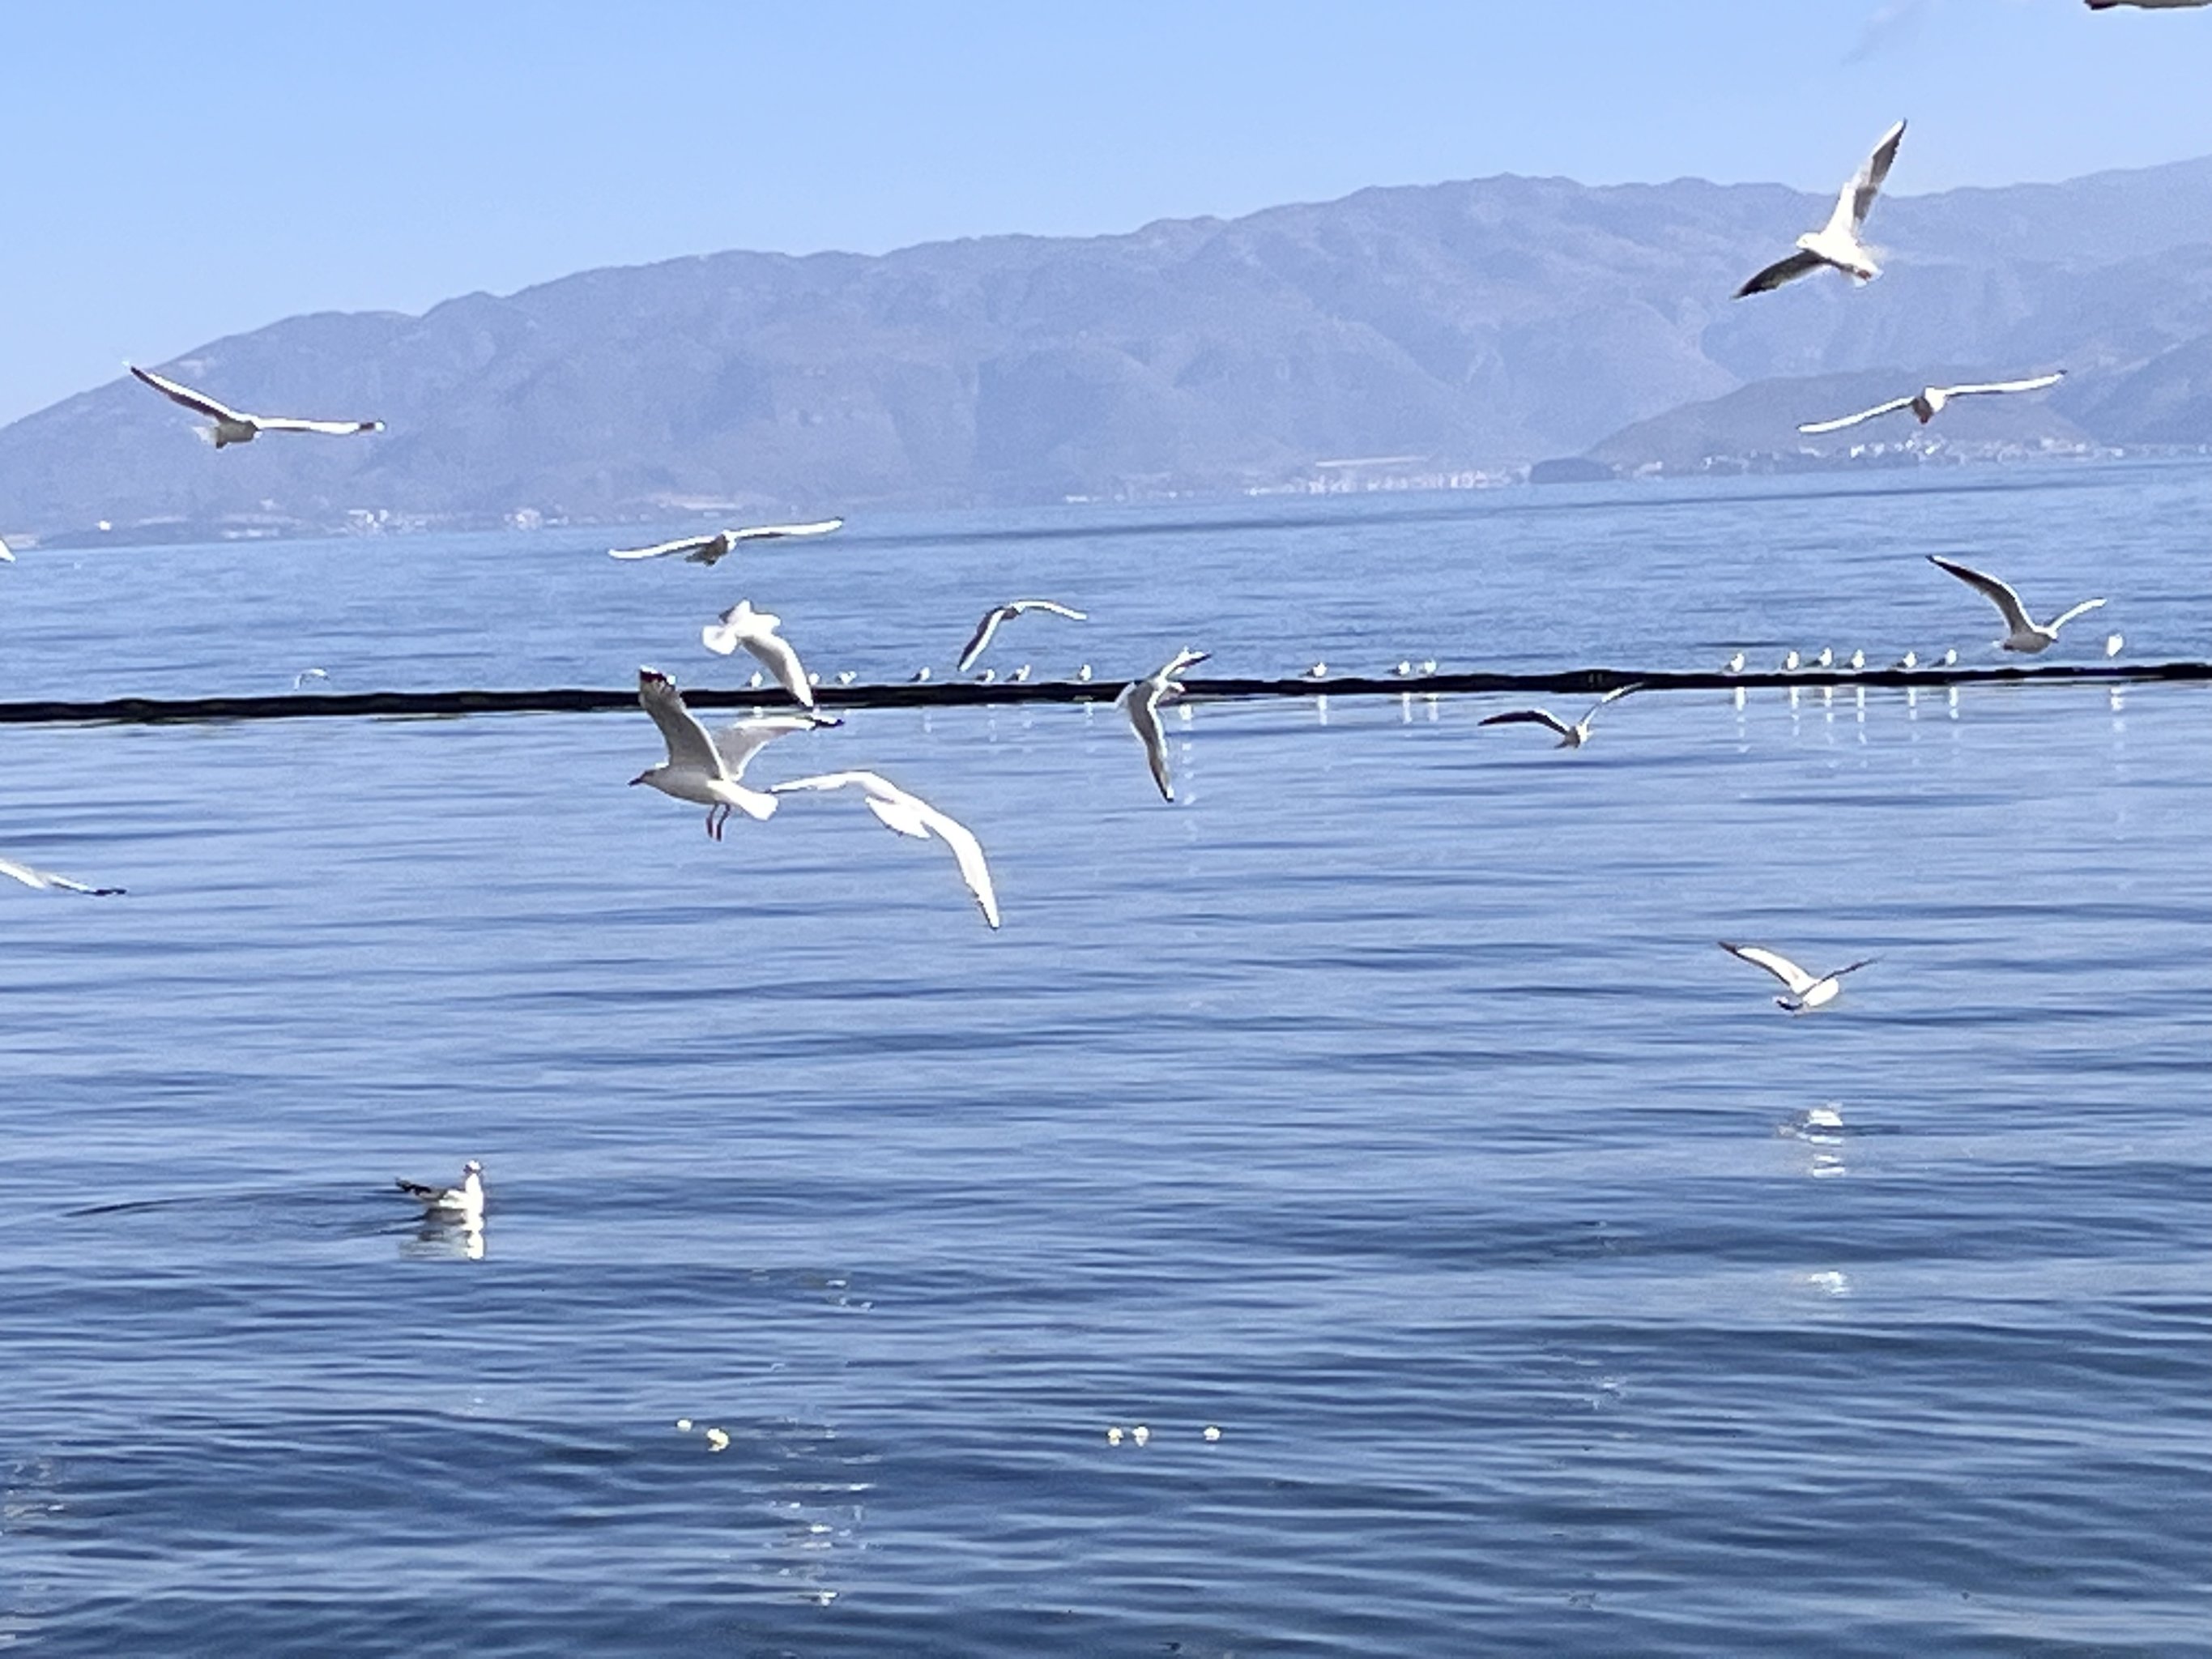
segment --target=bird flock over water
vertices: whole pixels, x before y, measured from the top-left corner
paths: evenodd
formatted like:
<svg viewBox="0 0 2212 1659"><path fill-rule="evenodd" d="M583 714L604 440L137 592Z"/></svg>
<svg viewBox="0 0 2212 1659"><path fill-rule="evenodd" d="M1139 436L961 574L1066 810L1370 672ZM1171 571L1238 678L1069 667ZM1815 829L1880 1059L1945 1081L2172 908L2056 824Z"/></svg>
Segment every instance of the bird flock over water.
<svg viewBox="0 0 2212 1659"><path fill-rule="evenodd" d="M639 670L638 699L665 743L666 758L629 781L706 810L706 833L719 842L734 813L763 823L794 797L856 798L885 828L902 837L941 842L951 852L959 878L990 929L1000 927L1001 912L981 842L969 828L917 794L872 770L845 769L789 778L759 789L744 781L748 767L774 742L838 729L844 722L816 712L816 684L778 617L742 598L700 629L702 646L725 658L742 650L761 665L750 684L776 686L797 705L797 712L762 714L711 732L689 710L673 678L650 665ZM1902 119L1886 131L1841 191L1826 222L1796 238L1794 250L1759 270L1735 291L1738 300L1768 292L1828 270L1861 288L1882 273L1876 250L1865 240L1867 222L1897 161L1907 128ZM383 431L383 422L250 414L169 377L126 363L137 380L210 423L194 429L217 451L274 434L351 436ZM1176 802L1161 707L1186 695L1185 676L1209 655L1185 647L1157 669L1128 682L1115 700L1138 740L1162 801ZM1929 554L1928 562L1989 600L2007 630L1994 644L2007 652L2035 655L2052 647L2066 623L2107 603L2102 596L2080 601L2039 623L2009 583L1951 558ZM1925 426L1957 398L2033 393L2059 383L2063 369L2003 380L1923 387L1850 414L1805 422L1797 430L1811 435L1839 430L1906 410ZM617 561L684 560L711 569L744 544L820 538L841 529L842 517L729 528L610 552ZM1765 946L1721 940L1719 949L1772 975L1784 988L1774 1002L1792 1015L1813 1012L1836 1001L1844 977L1872 964L1871 957L1819 974ZM434 1223L455 1223L480 1237L486 1201L482 1168L471 1159L453 1187L400 1181L397 1187ZM969 674L1007 626L1037 613L1080 624L1089 613L1052 599L1024 598L990 604L954 657L954 674ZM1617 686L1571 722L1538 707L1491 714L1481 726L1539 725L1556 735L1559 748L1578 750L1589 742L1595 715L1640 687ZM121 892L0 857L0 875L33 890L108 897ZM1834 665L1830 647L1809 659L1791 649L1779 663L1784 673ZM2149 7L2203 3L2203 0L2087 0L2093 10L2122 3ZM1393 672L1402 679L1436 672L1436 661L1405 659ZM1303 678L1324 684L1329 665L1316 661ZM1723 665L1729 674L1744 672L1747 658L1739 651ZM1026 682L1031 668L1024 662L1006 678ZM1955 665L1957 651L1948 649L1933 665ZM1845 665L1863 669L1865 653L1854 650ZM1918 667L1917 653L1906 651L1899 667ZM2116 633L2105 642L2108 657L2123 643ZM985 667L978 678L995 684L999 671ZM933 671L926 665L913 678L927 683ZM311 668L295 684L325 675ZM0 542L0 563L15 557Z"/></svg>

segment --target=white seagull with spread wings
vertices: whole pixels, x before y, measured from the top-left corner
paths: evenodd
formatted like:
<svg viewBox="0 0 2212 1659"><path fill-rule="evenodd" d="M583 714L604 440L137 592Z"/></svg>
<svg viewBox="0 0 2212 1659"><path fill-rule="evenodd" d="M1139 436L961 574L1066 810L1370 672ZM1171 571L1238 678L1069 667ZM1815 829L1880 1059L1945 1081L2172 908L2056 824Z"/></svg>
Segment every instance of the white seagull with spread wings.
<svg viewBox="0 0 2212 1659"><path fill-rule="evenodd" d="M1794 1014L1814 1011L1834 1000L1840 993L1843 976L1872 963L1879 958L1865 958L1823 975L1814 975L1779 953L1762 947L1718 941L1721 949L1772 975L1784 985L1786 994L1775 998L1776 1005Z"/></svg>
<svg viewBox="0 0 2212 1659"><path fill-rule="evenodd" d="M816 537L833 532L842 526L842 517L799 524L758 526L729 529L635 549L610 549L610 556L623 560L643 560L680 555L691 562L711 566L732 551L738 544L746 541Z"/></svg>
<svg viewBox="0 0 2212 1659"><path fill-rule="evenodd" d="M962 823L872 771L852 770L798 779L773 786L775 795L803 791L824 792L854 787L862 793L865 805L884 826L902 836L924 840L934 836L951 848L963 879L991 928L1000 927L1000 913L984 854L977 837Z"/></svg>
<svg viewBox="0 0 2212 1659"><path fill-rule="evenodd" d="M1590 737L1590 725L1596 713L1607 705L1639 689L1638 684L1632 683L1607 691L1576 722L1568 724L1541 708L1516 710L1490 716L1478 723L1484 726L1518 723L1538 723L1560 735L1557 747L1579 749Z"/></svg>
<svg viewBox="0 0 2212 1659"><path fill-rule="evenodd" d="M1164 800L1174 801L1164 732L1158 714L1159 702L1183 692L1178 677L1211 653L1180 649L1175 659L1151 675L1129 684L1116 697L1143 744L1152 776Z"/></svg>
<svg viewBox="0 0 2212 1659"><path fill-rule="evenodd" d="M1825 267L1839 270L1863 284L1880 275L1880 266L1859 237L1865 220L1893 163L1906 124L1901 119L1885 133L1854 177L1842 190L1829 221L1820 229L1797 237L1796 252L1760 270L1744 283L1735 297L1741 298L1771 289Z"/></svg>
<svg viewBox="0 0 2212 1659"><path fill-rule="evenodd" d="M639 699L666 740L669 759L629 781L651 787L676 799L709 807L706 827L709 836L719 840L732 808L760 821L770 817L779 804L774 795L743 787L741 781L746 765L761 748L782 735L842 723L833 719L813 715L770 715L738 723L714 735L687 708L672 679L656 669L641 667L639 677Z"/></svg>
<svg viewBox="0 0 2212 1659"><path fill-rule="evenodd" d="M2043 375L2006 382L1968 384L1946 386L1927 386L1915 394L1894 398L1859 412L1830 420L1800 425L1797 429L1801 434L1815 434L1838 430L1903 410L1911 409L1921 424L1926 424L1954 398L1975 395L2017 393L2040 390L2057 383L2064 376L2062 370Z"/></svg>
<svg viewBox="0 0 2212 1659"><path fill-rule="evenodd" d="M2106 599L2100 597L2081 602L2055 617L2048 625L2034 623L2014 589L2001 580L1936 555L1927 556L1930 562L1980 592L1997 607L2008 628L2008 637L1995 642L2004 650L2028 654L2039 653L2057 641L2059 629L2070 620L2107 604Z"/></svg>
<svg viewBox="0 0 2212 1659"><path fill-rule="evenodd" d="M793 647L776 632L782 620L775 614L754 611L748 599L740 601L702 630L702 641L711 652L727 656L741 646L765 666L786 691L804 707L811 709L816 705L811 680Z"/></svg>
<svg viewBox="0 0 2212 1659"><path fill-rule="evenodd" d="M956 664L957 672L966 672L988 647L1001 623L1031 611L1044 611L1073 620L1088 620L1086 613L1049 600L1018 599L997 605L983 616Z"/></svg>
<svg viewBox="0 0 2212 1659"><path fill-rule="evenodd" d="M195 429L216 447L251 441L262 432L299 432L344 435L384 430L382 421L327 421L254 415L235 410L210 397L137 366L125 364L131 375L180 405L212 420L214 426Z"/></svg>
<svg viewBox="0 0 2212 1659"><path fill-rule="evenodd" d="M64 891L95 896L118 896L126 890L118 887L94 886L5 858L0 858L0 874L35 890Z"/></svg>

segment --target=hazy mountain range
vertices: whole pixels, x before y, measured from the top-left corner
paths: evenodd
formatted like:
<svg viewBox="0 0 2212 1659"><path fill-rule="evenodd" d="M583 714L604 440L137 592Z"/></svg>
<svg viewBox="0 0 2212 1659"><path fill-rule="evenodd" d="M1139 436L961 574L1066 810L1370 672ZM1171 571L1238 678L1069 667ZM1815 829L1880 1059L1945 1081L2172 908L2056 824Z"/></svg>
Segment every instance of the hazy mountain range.
<svg viewBox="0 0 2212 1659"><path fill-rule="evenodd" d="M878 257L732 252L584 273L502 297L471 294L416 315L304 315L205 345L163 368L230 403L264 412L385 419L387 433L358 440L270 437L216 454L191 437L185 413L123 377L0 429L0 531L55 537L110 520L120 535L215 524L331 526L356 512L453 523L491 522L521 511L581 520L672 520L703 511L782 513L1295 487L1351 459L1408 476L1502 468L1588 452L1624 466L1797 446L1793 422L1838 414L1951 371L1975 378L2066 367L2070 379L2053 393L1951 411L1933 431L2133 445L2212 443L2212 159L2065 182L1883 199L1869 224L1887 274L1861 291L1825 275L1739 302L1735 286L1826 214L1829 200L1775 185L1587 185L1517 177L1361 191L1341 200L1087 239L989 238L919 246ZM1911 433L1905 419L1827 440L1837 447Z"/></svg>

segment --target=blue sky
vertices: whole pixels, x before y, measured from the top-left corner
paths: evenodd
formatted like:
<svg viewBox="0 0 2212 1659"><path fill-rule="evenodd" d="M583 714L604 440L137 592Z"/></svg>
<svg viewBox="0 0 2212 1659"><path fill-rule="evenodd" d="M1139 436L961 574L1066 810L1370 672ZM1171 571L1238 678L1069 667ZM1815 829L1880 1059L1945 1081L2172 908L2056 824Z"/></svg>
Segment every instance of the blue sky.
<svg viewBox="0 0 2212 1659"><path fill-rule="evenodd" d="M125 356L153 362L302 310L421 308L475 289L503 292L580 269L731 247L880 251L922 240L1000 232L1082 234L1343 194L1361 186L1524 172L1606 182L1696 175L1832 190L1889 120L1914 122L1892 187L1905 192L2044 179L2212 154L2212 11L2089 13L2079 0L1380 0L1367 3L655 3L125 4L10 7L0 67L11 142L0 182L3 422L117 374Z"/></svg>

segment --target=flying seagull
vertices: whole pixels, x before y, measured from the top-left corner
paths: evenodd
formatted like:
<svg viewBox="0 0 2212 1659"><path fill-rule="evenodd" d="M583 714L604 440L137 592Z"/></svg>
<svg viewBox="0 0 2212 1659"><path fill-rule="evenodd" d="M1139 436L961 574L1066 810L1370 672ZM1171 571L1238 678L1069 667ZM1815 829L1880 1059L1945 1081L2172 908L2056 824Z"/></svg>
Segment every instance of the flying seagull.
<svg viewBox="0 0 2212 1659"><path fill-rule="evenodd" d="M654 668L640 668L640 700L668 744L669 759L632 779L631 784L647 784L676 799L708 806L706 827L710 837L720 840L732 807L759 821L771 817L779 804L773 795L744 787L740 781L749 760L766 744L788 733L840 724L836 720L812 715L772 715L741 721L714 735L686 708L672 680Z"/></svg>
<svg viewBox="0 0 2212 1659"><path fill-rule="evenodd" d="M799 791L827 792L850 787L861 790L866 805L884 826L902 836L923 839L934 836L951 848L963 879L992 929L1000 927L1000 914L983 851L976 837L963 824L872 771L854 770L802 778L773 786L776 795Z"/></svg>
<svg viewBox="0 0 2212 1659"><path fill-rule="evenodd" d="M1776 1005L1794 1014L1814 1011L1834 1000L1840 992L1842 977L1879 959L1865 958L1824 975L1814 975L1778 953L1761 947L1718 941L1721 949L1771 974L1784 984L1787 994L1775 998Z"/></svg>
<svg viewBox="0 0 2212 1659"><path fill-rule="evenodd" d="M483 1218L484 1196L481 1164L472 1158L463 1164L461 1182L454 1187L444 1187L398 1179L395 1184L404 1195L422 1206L430 1218L455 1219L470 1227L480 1226Z"/></svg>
<svg viewBox="0 0 2212 1659"><path fill-rule="evenodd" d="M706 535L681 538L650 546L629 550L610 549L610 556L623 560L641 560L681 555L690 562L711 566L727 555L742 541L813 537L831 533L843 526L842 517L807 523L760 526L720 530Z"/></svg>
<svg viewBox="0 0 2212 1659"><path fill-rule="evenodd" d="M1127 686L1116 698L1144 745L1152 774L1164 799L1171 802L1175 798L1170 778L1165 737L1158 713L1159 702L1182 691L1178 677L1191 667L1206 659L1210 653L1192 652L1187 648L1179 651L1175 659L1153 673Z"/></svg>
<svg viewBox="0 0 2212 1659"><path fill-rule="evenodd" d="M983 616L956 664L957 672L966 672L988 647L1000 624L1030 611L1042 610L1073 620L1087 620L1087 613L1048 600L1036 599L1018 599L996 605Z"/></svg>
<svg viewBox="0 0 2212 1659"><path fill-rule="evenodd" d="M2101 597L2081 602L2057 616L2048 625L2037 624L2028 614L2014 589L2002 580L1937 556L1929 555L1929 561L1980 592L1998 608L2008 628L2008 636L1996 643L2007 651L2032 654L2040 653L2056 642L2059 629L2069 620L2108 603Z"/></svg>
<svg viewBox="0 0 2212 1659"><path fill-rule="evenodd" d="M1518 723L1541 724L1559 735L1559 747L1578 749L1589 740L1590 724L1596 713L1604 707L1640 688L1638 684L1629 684L1607 691L1577 722L1568 724L1542 708L1520 709L1490 716L1478 723L1484 726Z"/></svg>
<svg viewBox="0 0 2212 1659"><path fill-rule="evenodd" d="M251 441L262 432L289 431L343 435L384 430L382 421L325 421L253 415L233 410L210 397L136 366L125 364L132 375L180 405L214 421L212 428L196 428L217 448Z"/></svg>
<svg viewBox="0 0 2212 1659"><path fill-rule="evenodd" d="M753 611L749 600L742 600L701 631L702 644L718 654L729 655L741 646L762 663L784 689L804 708L813 708L815 702L811 683L794 649L776 631L781 619L774 614Z"/></svg>
<svg viewBox="0 0 2212 1659"><path fill-rule="evenodd" d="M1843 187L1832 213L1824 228L1796 238L1797 252L1761 270L1743 284L1735 295L1738 299L1771 289L1825 267L1838 269L1861 283L1873 280L1881 271L1869 250L1859 240L1863 222L1893 165L1906 125L1902 119L1886 132L1851 180Z"/></svg>
<svg viewBox="0 0 2212 1659"><path fill-rule="evenodd" d="M1926 424L1954 398L1975 395L2018 393L2040 390L2057 383L2063 376L2063 370L2033 378L2003 382L1969 384L1947 386L1928 386L1917 393L1892 399L1866 410L1838 418L1798 426L1800 434L1814 434L1834 431L1902 410L1911 409L1921 424Z"/></svg>
<svg viewBox="0 0 2212 1659"><path fill-rule="evenodd" d="M65 891L95 896L118 896L126 890L121 888L88 885L69 878L0 857L0 874L36 890Z"/></svg>

